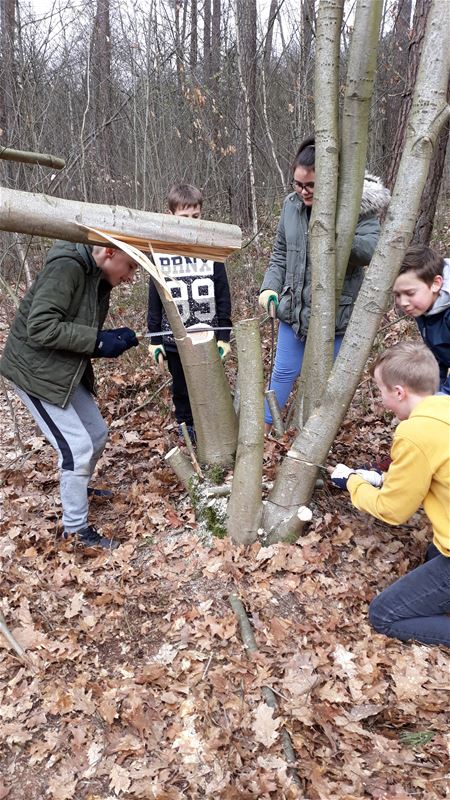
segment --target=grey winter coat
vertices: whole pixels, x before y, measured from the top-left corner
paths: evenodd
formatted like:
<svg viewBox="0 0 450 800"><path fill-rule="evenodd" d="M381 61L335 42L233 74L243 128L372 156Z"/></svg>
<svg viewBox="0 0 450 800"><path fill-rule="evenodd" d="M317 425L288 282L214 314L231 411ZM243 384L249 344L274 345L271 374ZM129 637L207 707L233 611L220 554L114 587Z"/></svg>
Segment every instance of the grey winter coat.
<svg viewBox="0 0 450 800"><path fill-rule="evenodd" d="M69 403L76 388L81 382L92 392L94 388L94 375L89 357L94 352L98 331L102 326L108 310L111 287L103 278L103 273L93 260L91 247L80 244L57 241L48 253L46 263L22 301L12 325L0 363L0 373L26 392L40 399L64 408Z"/></svg>
<svg viewBox="0 0 450 800"><path fill-rule="evenodd" d="M260 291L271 289L277 292L279 299L277 314L278 318L291 326L297 336L304 337L307 333L311 309L311 273L309 259L307 208L296 193L290 193L284 202L269 266ZM386 207L391 196L378 178L367 174L365 179L361 205L361 211L356 229L336 319L336 334L343 334L348 324L364 275L363 267L370 263L380 232L378 216Z"/></svg>

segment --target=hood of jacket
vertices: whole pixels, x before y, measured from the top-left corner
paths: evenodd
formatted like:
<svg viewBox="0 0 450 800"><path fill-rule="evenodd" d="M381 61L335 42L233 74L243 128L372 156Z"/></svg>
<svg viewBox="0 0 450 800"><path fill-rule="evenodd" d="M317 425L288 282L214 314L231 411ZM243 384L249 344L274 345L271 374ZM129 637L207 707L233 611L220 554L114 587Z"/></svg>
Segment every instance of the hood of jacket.
<svg viewBox="0 0 450 800"><path fill-rule="evenodd" d="M48 252L45 263L48 265L57 260L63 258L69 258L78 262L84 269L87 275L96 275L100 272L98 267L93 258L92 251L92 246L60 240L57 240Z"/></svg>
<svg viewBox="0 0 450 800"><path fill-rule="evenodd" d="M364 179L360 208L359 219L375 216L379 217L388 207L391 197L390 191L383 185L381 178L366 172ZM288 195L289 199L300 207L304 206L303 200L298 196L297 192L293 192Z"/></svg>
<svg viewBox="0 0 450 800"><path fill-rule="evenodd" d="M423 316L431 316L440 313L450 307L450 259L444 259L443 284L436 300L433 305Z"/></svg>
<svg viewBox="0 0 450 800"><path fill-rule="evenodd" d="M416 417L428 418L435 420L437 419L446 425L450 428L450 397L446 395L433 395L425 397L422 401L421 400L412 411L408 419L418 418Z"/></svg>
<svg viewBox="0 0 450 800"><path fill-rule="evenodd" d="M381 178L366 172L364 180L360 209L360 219L371 215L380 216L386 209L390 201L391 197L389 190L382 183Z"/></svg>

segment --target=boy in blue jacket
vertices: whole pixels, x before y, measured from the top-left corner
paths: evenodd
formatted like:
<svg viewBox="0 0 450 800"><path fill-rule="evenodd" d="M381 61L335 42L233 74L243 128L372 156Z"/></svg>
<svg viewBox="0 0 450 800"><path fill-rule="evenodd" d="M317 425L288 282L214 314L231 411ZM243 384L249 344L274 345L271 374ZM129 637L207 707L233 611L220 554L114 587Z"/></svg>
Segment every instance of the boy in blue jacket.
<svg viewBox="0 0 450 800"><path fill-rule="evenodd" d="M228 281L224 263L201 259L161 254L156 255L172 295L177 304L182 320L186 327L198 324L215 327L231 327L231 301ZM172 377L172 394L176 418L179 425L185 421L191 438L195 438L192 414L186 382L181 361L174 338L171 334L168 321L160 298L153 282L150 280L148 306L148 330L151 336L149 350L150 354L157 364L160 354L166 360ZM190 184L179 184L172 187L169 192L168 200L169 214L196 219L201 219L203 199L201 191ZM224 359L230 351L230 330L221 330L217 336L220 355ZM167 330L167 334L153 335L153 333Z"/></svg>
<svg viewBox="0 0 450 800"><path fill-rule="evenodd" d="M393 288L396 305L406 314L415 318L425 343L433 353L439 365L440 379L440 392L450 395L450 260L443 258L431 249L423 245L415 245L408 249Z"/></svg>

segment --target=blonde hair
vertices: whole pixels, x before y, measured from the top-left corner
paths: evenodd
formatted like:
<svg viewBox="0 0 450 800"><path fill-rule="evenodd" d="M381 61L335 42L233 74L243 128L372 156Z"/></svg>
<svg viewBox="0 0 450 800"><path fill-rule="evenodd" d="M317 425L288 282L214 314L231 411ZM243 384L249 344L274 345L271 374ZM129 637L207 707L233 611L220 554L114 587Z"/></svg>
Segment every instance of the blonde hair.
<svg viewBox="0 0 450 800"><path fill-rule="evenodd" d="M430 395L436 393L439 387L440 380L438 364L431 350L422 343L408 341L404 341L393 346L380 354L370 367L370 373L372 378L377 368L383 383L391 390L397 385L405 386L417 394Z"/></svg>

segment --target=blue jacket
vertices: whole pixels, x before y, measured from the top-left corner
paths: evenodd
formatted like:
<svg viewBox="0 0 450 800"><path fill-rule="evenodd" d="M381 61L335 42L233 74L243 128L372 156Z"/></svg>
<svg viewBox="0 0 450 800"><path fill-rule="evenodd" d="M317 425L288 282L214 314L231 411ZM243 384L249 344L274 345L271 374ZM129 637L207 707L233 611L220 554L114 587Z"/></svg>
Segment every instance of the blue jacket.
<svg viewBox="0 0 450 800"><path fill-rule="evenodd" d="M450 367L450 259L444 259L444 283L434 304L426 313L416 318L417 323L421 334L426 344L433 353L439 364L441 384L446 383L448 371Z"/></svg>

